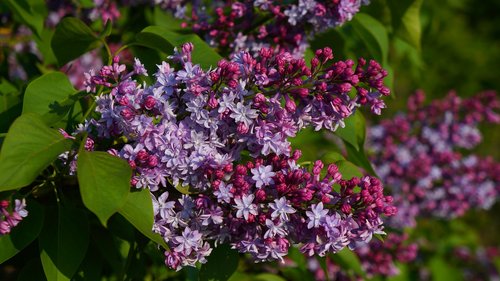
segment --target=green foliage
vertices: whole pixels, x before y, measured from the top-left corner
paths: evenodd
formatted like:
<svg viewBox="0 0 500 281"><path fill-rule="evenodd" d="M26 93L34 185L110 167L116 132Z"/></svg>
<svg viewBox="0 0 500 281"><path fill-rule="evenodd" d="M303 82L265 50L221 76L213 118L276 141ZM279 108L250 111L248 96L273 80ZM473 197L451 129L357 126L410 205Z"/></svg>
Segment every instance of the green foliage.
<svg viewBox="0 0 500 281"><path fill-rule="evenodd" d="M22 100L20 94L18 90L15 86L5 79L1 78L0 81L0 132L6 132L14 120L20 115L22 106Z"/></svg>
<svg viewBox="0 0 500 281"><path fill-rule="evenodd" d="M73 87L66 75L60 72L51 72L40 77L31 82L25 91L23 105L23 114L28 113L38 113L47 124L53 124L63 119L74 106L80 96L77 95L78 91Z"/></svg>
<svg viewBox="0 0 500 281"><path fill-rule="evenodd" d="M223 245L219 245L215 248L207 259L207 263L203 264L200 270L199 275L199 281L221 281L228 280L238 267L238 263L239 257L238 252L226 244L221 244Z"/></svg>
<svg viewBox="0 0 500 281"><path fill-rule="evenodd" d="M110 154L105 152L93 152L82 151L78 154L77 169L78 180L80 187L80 192L85 206L97 216L103 225L106 225L108 219L124 205L129 194L131 171L130 167L126 161Z"/></svg>
<svg viewBox="0 0 500 281"><path fill-rule="evenodd" d="M22 22L28 26L38 35L42 34L43 25L44 25L45 16L43 13L39 13L36 8L44 5L44 0L6 0L6 3L11 9L16 16L20 18L21 22Z"/></svg>
<svg viewBox="0 0 500 281"><path fill-rule="evenodd" d="M205 42L196 35L194 34L179 34L172 31L167 28L158 26L149 26L142 30L136 37L138 44L152 48L165 53L172 53L173 48L187 42L192 42L195 47L192 56L193 64L199 64L202 68L207 69L211 67L215 68L218 61L223 58L216 52Z"/></svg>
<svg viewBox="0 0 500 281"><path fill-rule="evenodd" d="M98 47L100 43L99 39L89 27L79 19L69 17L63 19L57 26L51 42L52 49L57 59L59 66L61 66L77 58L87 52Z"/></svg>
<svg viewBox="0 0 500 281"><path fill-rule="evenodd" d="M86 215L82 210L72 207L59 205L59 208L48 208L46 214L46 220L39 239L40 257L47 280L55 281L64 280L70 280L76 272L85 256L89 241L89 228Z"/></svg>
<svg viewBox="0 0 500 281"><path fill-rule="evenodd" d="M39 115L31 114L24 114L15 121L9 130L0 152L0 169L2 172L0 175L0 191L13 190L28 185L33 182L42 171L46 168L62 153L70 149L72 141L63 137L58 131L50 128L42 121Z"/></svg>
<svg viewBox="0 0 500 281"><path fill-rule="evenodd" d="M366 14L359 13L352 19L352 25L355 31L362 39L366 46L370 51L370 52L376 60L380 61L383 65L387 64L388 53L389 47L389 41L387 31L383 24L378 21L374 18Z"/></svg>
<svg viewBox="0 0 500 281"><path fill-rule="evenodd" d="M154 219L153 218L153 209L151 197L149 190L140 190L142 191L131 192L128 196L127 200L124 205L120 208L119 213L124 217L138 230L144 235L156 243L162 245L166 249L167 247L164 240L159 235L152 232L151 230L153 226Z"/></svg>
<svg viewBox="0 0 500 281"><path fill-rule="evenodd" d="M27 208L29 215L14 228L12 230L10 234L4 236L0 236L0 264L14 256L26 247L34 240L37 238L42 228L44 219L44 209L35 201L30 200L27 204Z"/></svg>

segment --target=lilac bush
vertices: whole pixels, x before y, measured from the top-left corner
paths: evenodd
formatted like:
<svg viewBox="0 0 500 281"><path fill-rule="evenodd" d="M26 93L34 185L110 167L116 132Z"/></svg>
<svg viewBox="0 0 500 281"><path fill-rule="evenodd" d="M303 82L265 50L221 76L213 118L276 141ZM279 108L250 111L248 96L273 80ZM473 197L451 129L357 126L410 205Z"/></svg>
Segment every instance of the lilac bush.
<svg viewBox="0 0 500 281"><path fill-rule="evenodd" d="M289 52L297 57L301 57L308 46L308 41L315 34L340 25L352 19L362 5L368 5L370 1L362 0L343 0L325 1L303 0L286 2L265 0L258 0L254 1L217 1L210 7L193 3L192 11L190 16L183 15L186 20L185 25L197 33L213 46L221 48L232 53L236 53L241 50L257 53L263 47L274 47L278 50ZM180 12L178 5L176 15L181 16Z"/></svg>
<svg viewBox="0 0 500 281"><path fill-rule="evenodd" d="M205 71L191 61L192 44L186 43L169 58L176 64L162 62L158 67L154 84L149 87L135 80L134 76L149 75L137 58L131 73L115 58L113 64L86 74L86 91L102 93L96 97L96 110L100 118L90 120L78 129L89 133L87 140L124 139L122 147L114 147L109 152L127 160L133 170L132 187L149 189L153 194L155 213L154 231L160 233L171 249L166 252L166 265L176 269L204 261L216 244L227 242L238 251L251 254L256 261L281 260L292 244L302 244L301 250L311 255L324 255L328 252L336 252L347 246L352 248L370 241L373 234L383 234L382 215L392 216L396 210L391 204L392 198L384 195L381 182L373 177L353 178L345 181L335 165L328 166L326 174L321 175L325 164L316 160L310 172L298 162L300 151L292 151L289 140L306 127L335 131L361 105L377 113L386 106L380 98L390 92L382 82L387 73L374 60L367 63L361 58L356 65L352 60L332 62L333 54L330 48L317 50L309 68L303 59L295 59L288 52L278 53L265 47L256 56L240 51L231 61L221 60L215 69Z"/></svg>
<svg viewBox="0 0 500 281"><path fill-rule="evenodd" d="M374 126L369 130L370 147L374 153L372 159L378 174L384 183L390 187L399 211L389 222L396 227L415 226L416 217L428 216L448 219L461 216L470 208L489 209L497 199L500 191L500 165L490 157L481 157L474 154L464 154L463 151L471 150L481 142L481 134L478 128L479 123L483 121L494 123L500 123L500 117L497 112L500 107L500 103L494 92L486 92L467 99L462 99L451 93L445 99L433 101L430 105L424 106L424 93L418 91L408 102L409 113L399 115L392 119L382 121L380 125Z"/></svg>

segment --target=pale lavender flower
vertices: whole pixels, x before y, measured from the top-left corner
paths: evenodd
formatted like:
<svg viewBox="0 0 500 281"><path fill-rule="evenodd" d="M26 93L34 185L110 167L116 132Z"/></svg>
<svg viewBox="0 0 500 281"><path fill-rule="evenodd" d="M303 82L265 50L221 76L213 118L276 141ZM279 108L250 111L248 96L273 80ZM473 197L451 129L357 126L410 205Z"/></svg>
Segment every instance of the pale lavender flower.
<svg viewBox="0 0 500 281"><path fill-rule="evenodd" d="M243 195L241 199L239 198L235 198L234 200L236 204L234 207L236 207L237 211L236 217L239 218L244 217L246 221L247 220L248 220L250 214L254 215L258 214L256 205L252 203L255 197L253 194L249 194L251 195Z"/></svg>
<svg viewBox="0 0 500 281"><path fill-rule="evenodd" d="M271 178L275 176L275 173L272 171L273 169L271 165L267 165L267 166L262 165L258 167L250 170L253 175L252 179L256 182L256 188L260 188L265 185L273 184L274 180Z"/></svg>
<svg viewBox="0 0 500 281"><path fill-rule="evenodd" d="M274 202L269 204L270 207L273 211L270 218L274 219L279 217L282 221L287 221L289 220L288 215L296 212L297 211L293 208L291 206L287 201L288 200L284 197L279 198L281 199L275 199Z"/></svg>
<svg viewBox="0 0 500 281"><path fill-rule="evenodd" d="M308 229L315 228L319 227L321 219L322 220L327 215L328 211L323 209L323 203L321 202L317 204L313 204L311 207L311 211L306 211L306 214L309 220L308 226L307 224Z"/></svg>

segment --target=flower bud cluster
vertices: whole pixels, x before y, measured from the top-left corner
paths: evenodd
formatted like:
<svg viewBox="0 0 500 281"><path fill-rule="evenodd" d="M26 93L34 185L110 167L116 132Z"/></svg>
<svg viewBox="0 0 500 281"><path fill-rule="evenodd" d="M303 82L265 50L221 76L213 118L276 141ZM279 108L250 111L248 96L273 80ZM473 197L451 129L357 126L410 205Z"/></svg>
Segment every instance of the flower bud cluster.
<svg viewBox="0 0 500 281"><path fill-rule="evenodd" d="M193 6L191 17L186 17L187 21L185 26L190 28L204 38L213 45L226 50L230 53L237 52L241 50L255 52L264 47L275 46L278 50L289 52L296 56L302 56L308 46L307 40L311 38L314 33L323 31L330 28L339 26L348 21L357 13L362 5L367 5L370 1L352 0L318 1L312 0L289 1L285 4L281 1L256 0L258 1L221 1L212 7L200 6Z"/></svg>
<svg viewBox="0 0 500 281"><path fill-rule="evenodd" d="M18 225L21 220L28 215L28 211L26 209L26 203L24 199L20 200L16 198L15 203L13 210L9 211L9 207L12 203L7 200L0 200L0 236L9 234L11 231L11 229Z"/></svg>
<svg viewBox="0 0 500 281"><path fill-rule="evenodd" d="M423 92L417 92L408 102L408 115L401 114L392 119L383 121L380 125L372 127L369 132L371 148L375 153L372 159L383 182L390 187L399 210L398 215L393 218L391 222L395 227L414 226L416 216L431 216L443 218L451 218L461 216L470 208L488 209L497 200L500 190L500 164L489 157L482 158L473 154L467 156L462 155L463 151L470 150L481 142L481 134L478 128L479 122L500 123L500 117L496 112L500 107L500 103L494 92L486 92L467 99L462 99L452 93L443 100L433 102L427 106L423 106L424 96Z"/></svg>
<svg viewBox="0 0 500 281"><path fill-rule="evenodd" d="M196 262L203 262L212 249L213 244L228 243L241 253L249 253L255 261L282 260L292 245L301 245L300 250L308 256L318 255L323 257L328 253L335 253L347 246L352 249L369 242L374 234L384 234L381 215L392 216L396 210L390 204L393 198L384 195L382 186L379 180L373 177L353 178L345 181L334 164L329 165L322 178L321 174L324 164L320 161L316 162L311 172L297 165L297 161L300 154L297 150L292 157L280 156L273 154L238 165L227 165L221 170L215 169L207 170L206 174L210 181L210 191L181 196L176 192L162 192L158 197L154 196L155 223L154 230L164 238L171 250L165 252L167 266L176 269L188 265L194 266Z"/></svg>
<svg viewBox="0 0 500 281"><path fill-rule="evenodd" d="M277 53L270 49L263 48L258 55L253 56L246 52L240 52L230 61L220 60L215 69L205 71L191 62L192 44L188 43L175 51L171 59L180 67L176 71L167 61L158 66L153 85L147 87L134 79L134 75L148 75L144 67L137 59L131 73L115 58L112 65L103 67L98 73L92 71L86 75L86 90L94 93L99 87L102 92L96 99L98 119L92 119L82 126L98 144L105 137L124 141L113 153L128 161L133 170L132 185L138 188L147 188L155 194L155 231L162 235L170 248L166 253L166 265L176 269L199 262L204 262L215 244L227 242L240 252L249 253L258 261L282 259L292 244L302 244L302 251L310 255L336 252L348 245L352 248L369 241L374 233L383 233L382 215L392 216L397 210L391 205L392 198L383 195L382 184L375 178L367 177L342 180L336 165L327 166L326 175L321 176L325 164L316 160L310 172L298 165L299 151L292 152L289 140L306 127L334 130L360 106L366 106L376 113L385 105L378 97L390 93L381 81L387 73L376 62L360 60L356 67L352 61L330 62L334 56L329 48L317 50L309 68L303 59L295 59L288 53ZM190 192L181 197L175 189ZM244 164L242 157L251 160Z"/></svg>
<svg viewBox="0 0 500 281"><path fill-rule="evenodd" d="M89 122L96 131L98 137L125 137L129 141L119 152L120 156L128 161L135 172L132 184L140 188L146 187L155 192L159 186L166 186L166 177L176 186L180 184L198 190L204 190L207 186L206 169L221 168L239 159L242 151L248 151L252 156L275 154L280 155L290 155L290 143L288 139L295 136L301 129L312 126L318 131L323 128L334 131L360 106L370 107L375 114L385 106L380 97L389 93L382 80L387 73L373 60L368 65L361 59L356 67L350 60L327 64L333 57L331 49L327 48L317 51L308 68L303 59L295 59L288 53L275 54L271 49L264 49L254 57L242 51L232 61L220 60L216 69L205 71L190 61L193 44L187 43L171 57L180 64L180 69L176 70L167 61L158 66L158 71L155 75L155 83L148 87L140 84L131 76L148 74L137 59L133 72L128 73L125 66L116 59L113 65L104 67L97 73L86 73L86 89L94 92L100 84L107 88L106 93L98 97L96 111L100 113L100 119ZM353 90L356 94L351 96Z"/></svg>
<svg viewBox="0 0 500 281"><path fill-rule="evenodd" d="M462 275L465 280L498 280L500 277L500 272L498 268L495 264L495 262L500 256L500 248L497 246L492 246L486 247L480 246L474 249L466 246L460 246L453 249L450 259L458 267L462 269Z"/></svg>

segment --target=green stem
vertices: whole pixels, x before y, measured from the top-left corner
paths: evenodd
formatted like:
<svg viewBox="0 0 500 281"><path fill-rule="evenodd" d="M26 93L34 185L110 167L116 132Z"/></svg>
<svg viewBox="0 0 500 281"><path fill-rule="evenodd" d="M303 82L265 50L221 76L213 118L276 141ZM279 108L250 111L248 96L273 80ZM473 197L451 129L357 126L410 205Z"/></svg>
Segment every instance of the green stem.
<svg viewBox="0 0 500 281"><path fill-rule="evenodd" d="M124 45L117 50L114 54L114 56L115 56L119 55L122 51L130 47L132 45L130 44L126 44Z"/></svg>
<svg viewBox="0 0 500 281"><path fill-rule="evenodd" d="M103 44L106 50L108 57L108 65L111 65L113 60L113 57L110 49L109 46L104 39L101 39L101 41Z"/></svg>

